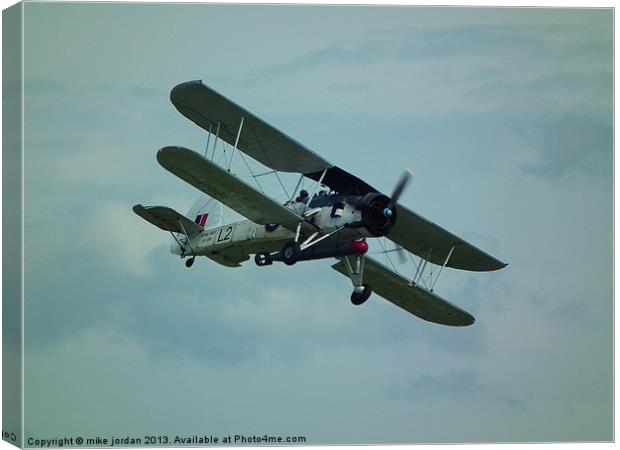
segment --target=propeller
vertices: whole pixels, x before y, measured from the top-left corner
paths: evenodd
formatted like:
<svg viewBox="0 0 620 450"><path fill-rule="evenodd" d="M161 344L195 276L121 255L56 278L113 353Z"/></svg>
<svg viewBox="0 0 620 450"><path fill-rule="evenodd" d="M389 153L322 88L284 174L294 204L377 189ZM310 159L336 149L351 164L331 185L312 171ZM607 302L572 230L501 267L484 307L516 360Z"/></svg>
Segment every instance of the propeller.
<svg viewBox="0 0 620 450"><path fill-rule="evenodd" d="M394 213L394 209L398 200L405 188L408 184L412 176L412 172L407 169L402 175L395 186L389 201L386 207L383 212L385 217L391 217Z"/></svg>
<svg viewBox="0 0 620 450"><path fill-rule="evenodd" d="M388 234L397 221L397 202L412 177L412 173L407 169L399 179L395 186L391 198L385 195L377 192L371 192L361 197L356 206L356 208L362 211L362 224L370 233L376 236L384 236Z"/></svg>

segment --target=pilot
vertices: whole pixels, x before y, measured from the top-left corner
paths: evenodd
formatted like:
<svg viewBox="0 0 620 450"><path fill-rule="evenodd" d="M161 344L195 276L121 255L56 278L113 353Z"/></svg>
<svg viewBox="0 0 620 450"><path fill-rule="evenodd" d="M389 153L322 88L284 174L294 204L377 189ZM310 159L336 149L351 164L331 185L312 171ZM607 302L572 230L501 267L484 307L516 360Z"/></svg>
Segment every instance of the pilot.
<svg viewBox="0 0 620 450"><path fill-rule="evenodd" d="M305 206L308 202L308 199L309 195L307 191L304 189L303 188L300 192L299 196L296 198L296 202L299 203L303 203Z"/></svg>
<svg viewBox="0 0 620 450"><path fill-rule="evenodd" d="M309 194L306 190L302 189L299 194L299 196L295 199L295 203L293 204L291 209L292 209L297 213L301 215L305 212L309 198Z"/></svg>

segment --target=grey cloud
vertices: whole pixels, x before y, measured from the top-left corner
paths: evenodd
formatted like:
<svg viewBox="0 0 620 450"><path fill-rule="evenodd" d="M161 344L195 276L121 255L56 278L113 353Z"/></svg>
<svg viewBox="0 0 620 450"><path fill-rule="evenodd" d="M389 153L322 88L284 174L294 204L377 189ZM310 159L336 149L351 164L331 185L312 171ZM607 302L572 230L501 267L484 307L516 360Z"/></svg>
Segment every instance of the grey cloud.
<svg viewBox="0 0 620 450"><path fill-rule="evenodd" d="M612 320L610 312L612 312L613 294L610 290L606 296L596 295L598 302L592 302L592 299L586 296L580 296L575 300L568 303L562 304L552 307L546 312L550 319L565 321L573 326L584 327L595 327L605 323L611 324ZM607 301L600 301L606 297Z"/></svg>
<svg viewBox="0 0 620 450"><path fill-rule="evenodd" d="M503 108L507 106L514 112L524 111L531 115L560 114L570 110L577 109L588 114L594 114L607 116L611 106L611 98L609 94L612 88L613 74L610 70L594 70L582 72L575 70L559 70L551 69L544 71L535 71L524 77L507 77L495 70L488 73L483 70L474 72L467 77L471 83L466 94L474 104L486 101L495 108Z"/></svg>
<svg viewBox="0 0 620 450"><path fill-rule="evenodd" d="M150 99L154 99L162 97L162 93L160 89L158 89L142 86L136 85L132 85L134 86L129 86L125 87L122 91L130 95L138 97L142 97Z"/></svg>
<svg viewBox="0 0 620 450"><path fill-rule="evenodd" d="M393 400L405 400L415 402L435 397L441 397L456 401L481 397L489 401L496 402L512 410L522 409L526 407L525 401L516 397L506 394L498 387L483 385L476 374L469 370L459 370L434 375L424 374L412 380L391 383L386 389L386 395Z"/></svg>
<svg viewBox="0 0 620 450"><path fill-rule="evenodd" d="M512 58L517 65L520 61L525 65L544 56L547 64L549 59L553 61L575 59L585 62L596 62L610 58L612 46L610 40L593 37L587 28L572 25L534 26L525 27L490 25L477 25L442 29L423 29L404 27L380 32L361 44L338 44L302 55L288 62L263 68L249 77L246 81L255 82L272 76L283 77L299 71L317 68L327 64L365 64L388 59L419 61L456 58L473 58L481 56ZM578 39L575 43L553 37L553 32L565 38Z"/></svg>
<svg viewBox="0 0 620 450"><path fill-rule="evenodd" d="M537 151L538 161L522 166L522 170L531 175L554 181L570 179L572 180L584 177L607 186L611 183L612 172L613 128L609 123L595 121L589 118L570 114L559 119L539 124L535 133L538 143L534 144Z"/></svg>
<svg viewBox="0 0 620 450"><path fill-rule="evenodd" d="M161 90L159 86L155 87L148 84L142 85L127 83L95 83L87 81L79 81L72 83L56 78L42 78L26 77L24 81L26 93L34 98L44 95L62 96L65 100L65 105L75 103L74 100L86 98L98 94L106 94L116 96L116 98L121 98L128 95L137 97L143 99L150 99L154 101L160 101L161 97L167 100L167 93ZM67 95L75 96L72 98L66 99Z"/></svg>

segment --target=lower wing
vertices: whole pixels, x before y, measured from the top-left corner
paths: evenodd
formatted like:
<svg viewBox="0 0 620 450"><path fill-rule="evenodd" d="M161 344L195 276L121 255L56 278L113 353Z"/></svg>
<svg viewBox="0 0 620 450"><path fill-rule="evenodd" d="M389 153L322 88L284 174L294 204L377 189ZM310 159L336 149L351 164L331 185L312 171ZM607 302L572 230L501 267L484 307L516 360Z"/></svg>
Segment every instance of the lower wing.
<svg viewBox="0 0 620 450"><path fill-rule="evenodd" d="M372 258L366 256L364 264L364 273L363 277L364 283L370 286L373 291L385 299L411 313L429 322L452 326L465 326L472 325L475 320L472 315L431 292L417 285L411 286L409 280L391 270ZM345 264L342 260L331 267L348 277Z"/></svg>
<svg viewBox="0 0 620 450"><path fill-rule="evenodd" d="M296 230L297 225L301 223L302 230L312 233L318 229L296 213L280 204L220 167L198 153L182 147L167 147L160 150L157 155L158 162L170 172L212 197L256 223L264 225L271 223L279 224L292 231Z"/></svg>

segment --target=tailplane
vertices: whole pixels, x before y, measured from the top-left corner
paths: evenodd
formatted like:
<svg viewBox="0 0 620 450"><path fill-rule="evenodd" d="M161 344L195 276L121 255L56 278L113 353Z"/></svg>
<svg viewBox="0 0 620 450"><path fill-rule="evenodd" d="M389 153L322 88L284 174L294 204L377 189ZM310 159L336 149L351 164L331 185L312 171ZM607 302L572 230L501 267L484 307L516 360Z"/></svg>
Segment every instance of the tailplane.
<svg viewBox="0 0 620 450"><path fill-rule="evenodd" d="M188 239L198 234L204 230L214 228L222 225L223 219L223 210L222 203L208 196L203 196L193 204L186 217L170 208L162 206L145 206L138 204L133 207L133 211L142 218L161 229L172 233L170 251L174 254L182 256L188 254L188 248L184 248L188 243ZM191 249L191 242L189 246Z"/></svg>

